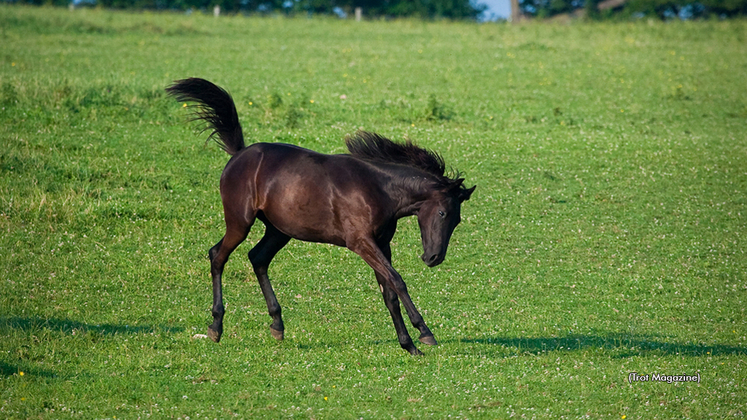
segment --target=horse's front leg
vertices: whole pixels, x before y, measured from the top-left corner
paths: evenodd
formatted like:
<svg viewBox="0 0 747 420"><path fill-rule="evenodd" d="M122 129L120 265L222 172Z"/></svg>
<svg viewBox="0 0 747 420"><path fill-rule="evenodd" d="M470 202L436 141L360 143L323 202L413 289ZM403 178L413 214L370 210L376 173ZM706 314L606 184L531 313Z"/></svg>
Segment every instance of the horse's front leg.
<svg viewBox="0 0 747 420"><path fill-rule="evenodd" d="M413 303L410 297L405 283L399 274L391 265L388 259L376 243L372 240L362 240L348 247L362 257L383 281L396 295L402 302L413 326L420 331L420 341L429 345L436 345L437 343L421 315ZM413 355L422 354L413 344L404 343L400 339L400 344ZM387 301L387 306L394 303L391 297ZM396 323L396 319L393 313L393 319ZM386 292L385 288L382 293Z"/></svg>
<svg viewBox="0 0 747 420"><path fill-rule="evenodd" d="M407 286L399 274L392 268L393 275L389 277L392 288L401 301L413 326L420 331L419 341L424 344L434 346L438 344L433 334L412 301L407 290Z"/></svg>
<svg viewBox="0 0 747 420"><path fill-rule="evenodd" d="M388 285L386 280L378 274L376 274L384 301L392 319L400 346L411 354L416 355L420 355L424 354L416 348L407 330L400 311L400 302L394 290Z"/></svg>
<svg viewBox="0 0 747 420"><path fill-rule="evenodd" d="M408 332L402 317L399 300L394 290L390 287L386 277L376 273L376 278L380 288L384 302L391 316L399 342L402 348L413 354L417 355L422 354L415 346ZM379 246L387 261L391 262L391 252L389 243L385 243Z"/></svg>

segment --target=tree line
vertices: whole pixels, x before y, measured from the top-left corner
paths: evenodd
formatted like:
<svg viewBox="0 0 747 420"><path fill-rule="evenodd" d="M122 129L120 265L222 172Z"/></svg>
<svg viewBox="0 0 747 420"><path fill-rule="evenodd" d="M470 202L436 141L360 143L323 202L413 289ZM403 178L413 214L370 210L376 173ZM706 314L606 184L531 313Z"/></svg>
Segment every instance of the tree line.
<svg viewBox="0 0 747 420"><path fill-rule="evenodd" d="M459 20L477 20L487 6L469 0L4 0L14 2L33 4L47 4L66 6L72 2L76 5L94 4L101 7L119 9L192 10L211 10L218 5L222 13L246 13L269 14L273 13L294 14L323 14L343 16L353 14L356 8L361 8L366 17L417 17L429 19L445 18Z"/></svg>
<svg viewBox="0 0 747 420"><path fill-rule="evenodd" d="M414 17L428 19L478 20L487 7L478 0L3 0L10 3L45 4L66 6L72 2L76 5L94 4L101 7L117 9L191 10L211 10L218 5L223 13L271 14L280 13L291 15L304 14L322 14L344 16L353 14L356 8L361 8L366 18L387 17ZM511 13L514 18L547 18L563 14L570 14L591 19L626 19L648 17L663 19L729 18L747 16L747 0L511 0L512 7L517 9Z"/></svg>
<svg viewBox="0 0 747 420"><path fill-rule="evenodd" d="M650 17L664 20L671 19L728 18L747 16L747 0L519 0L519 6L523 16L543 18L564 14L582 15L590 19L624 19Z"/></svg>

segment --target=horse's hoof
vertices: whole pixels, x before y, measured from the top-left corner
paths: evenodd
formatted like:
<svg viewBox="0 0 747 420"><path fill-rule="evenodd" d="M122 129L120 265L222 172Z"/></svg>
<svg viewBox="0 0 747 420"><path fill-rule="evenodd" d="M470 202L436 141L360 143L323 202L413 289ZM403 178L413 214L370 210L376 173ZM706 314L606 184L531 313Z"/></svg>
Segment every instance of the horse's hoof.
<svg viewBox="0 0 747 420"><path fill-rule="evenodd" d="M420 350L413 346L412 348L408 350L411 355L416 356L422 356L425 354L420 351Z"/></svg>
<svg viewBox="0 0 747 420"><path fill-rule="evenodd" d="M214 330L210 327L208 327L208 337L213 341L217 343L219 342L221 337L221 333Z"/></svg>
<svg viewBox="0 0 747 420"><path fill-rule="evenodd" d="M277 330L271 327L270 328L271 334L276 340L281 341L284 339L284 331Z"/></svg>
<svg viewBox="0 0 747 420"><path fill-rule="evenodd" d="M423 336L419 337L419 341L424 344L432 346L434 346L438 345L438 344L433 335L429 335L431 336Z"/></svg>

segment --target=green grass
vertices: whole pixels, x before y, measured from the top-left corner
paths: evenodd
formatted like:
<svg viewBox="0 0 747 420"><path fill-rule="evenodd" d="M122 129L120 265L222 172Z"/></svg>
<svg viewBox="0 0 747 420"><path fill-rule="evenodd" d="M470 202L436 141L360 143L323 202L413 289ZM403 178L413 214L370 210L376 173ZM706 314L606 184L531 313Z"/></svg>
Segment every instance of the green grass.
<svg viewBox="0 0 747 420"><path fill-rule="evenodd" d="M744 418L747 411L745 218L747 209L747 21L506 26L420 21L362 22L315 19L221 17L16 7L0 6L0 409L1 418L425 418ZM441 345L413 358L400 349L371 269L345 249L292 241L269 268L286 323L286 341L277 344L269 335L267 309L245 254L264 231L259 223L228 263L224 279L226 330L221 344L194 338L212 320L207 250L224 234L217 180L228 156L196 134L182 107L162 92L172 80L191 76L208 78L233 93L248 140L287 142L329 153L343 152L343 137L360 127L436 149L478 189L463 207L463 221L454 234L446 261L434 270L419 262L419 233L414 219L403 220L393 244L394 262ZM629 373L675 375L700 373L701 383L628 382Z"/></svg>

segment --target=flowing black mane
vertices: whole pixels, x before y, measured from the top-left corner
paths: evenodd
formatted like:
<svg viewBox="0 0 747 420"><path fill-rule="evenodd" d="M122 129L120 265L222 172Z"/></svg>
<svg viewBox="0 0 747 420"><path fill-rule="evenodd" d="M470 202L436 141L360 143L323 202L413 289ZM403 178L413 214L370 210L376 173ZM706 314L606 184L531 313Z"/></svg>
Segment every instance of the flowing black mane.
<svg viewBox="0 0 747 420"><path fill-rule="evenodd" d="M420 169L434 175L444 184L452 184L457 180L445 176L446 167L443 158L436 152L417 146L408 140L404 143L397 143L377 134L363 131L358 131L355 135L346 138L346 144L350 154L358 158L369 160L407 165Z"/></svg>

